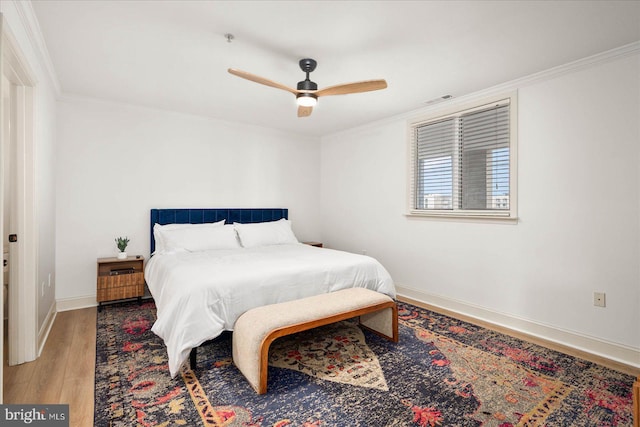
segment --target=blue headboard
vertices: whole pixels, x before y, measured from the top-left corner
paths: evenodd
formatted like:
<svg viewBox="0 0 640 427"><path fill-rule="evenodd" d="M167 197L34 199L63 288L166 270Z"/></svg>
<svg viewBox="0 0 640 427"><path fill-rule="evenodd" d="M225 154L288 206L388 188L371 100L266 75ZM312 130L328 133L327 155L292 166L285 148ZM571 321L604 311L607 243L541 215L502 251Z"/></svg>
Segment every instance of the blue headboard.
<svg viewBox="0 0 640 427"><path fill-rule="evenodd" d="M153 232L153 228L156 223L161 225L172 224L197 224L218 222L224 219L228 224L233 222L244 223L253 223L279 220L283 218L288 220L288 209L276 208L262 208L258 209L246 208L228 209L216 208L210 209L204 208L185 208L183 209L151 209L150 214L150 252L152 255L155 250L155 241Z"/></svg>

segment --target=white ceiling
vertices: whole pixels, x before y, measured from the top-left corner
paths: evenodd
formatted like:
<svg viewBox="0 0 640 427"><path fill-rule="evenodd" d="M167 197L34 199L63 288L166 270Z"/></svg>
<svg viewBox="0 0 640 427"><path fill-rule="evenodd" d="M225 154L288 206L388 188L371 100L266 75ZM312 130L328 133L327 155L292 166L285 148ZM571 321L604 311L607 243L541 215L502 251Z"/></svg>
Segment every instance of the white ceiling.
<svg viewBox="0 0 640 427"><path fill-rule="evenodd" d="M315 136L324 135L419 108L427 101L446 94L460 96L640 40L640 1L242 1L82 1L32 0L63 94L86 96L270 127ZM306 57L317 59L319 65L310 77L320 88L354 81L383 78L389 83L387 90L321 98L311 117L297 119L294 95L287 92L250 82L226 73L231 66L293 87L304 77L297 60ZM232 33L236 38L229 44L223 34Z"/></svg>

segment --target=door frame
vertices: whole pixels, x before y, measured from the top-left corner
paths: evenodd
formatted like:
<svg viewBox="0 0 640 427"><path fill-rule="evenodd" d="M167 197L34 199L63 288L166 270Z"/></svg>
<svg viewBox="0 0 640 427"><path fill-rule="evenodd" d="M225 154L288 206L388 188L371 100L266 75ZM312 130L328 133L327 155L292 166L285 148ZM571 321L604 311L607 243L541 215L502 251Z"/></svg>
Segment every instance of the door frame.
<svg viewBox="0 0 640 427"><path fill-rule="evenodd" d="M11 134L16 146L15 183L16 196L12 203L12 213L16 218L18 240L10 250L10 258L18 257L12 264L18 271L10 271L9 300L8 363L13 365L35 360L37 356L37 312L38 297L37 274L38 270L37 247L35 168L36 151L35 142L35 89L37 81L33 72L2 15L0 13L1 43L1 62L0 71L11 82L12 100L12 129ZM9 234L4 230L3 240ZM0 360L4 359L4 351L0 355ZM0 199L0 206L4 204L4 199ZM0 304L0 311L4 310Z"/></svg>

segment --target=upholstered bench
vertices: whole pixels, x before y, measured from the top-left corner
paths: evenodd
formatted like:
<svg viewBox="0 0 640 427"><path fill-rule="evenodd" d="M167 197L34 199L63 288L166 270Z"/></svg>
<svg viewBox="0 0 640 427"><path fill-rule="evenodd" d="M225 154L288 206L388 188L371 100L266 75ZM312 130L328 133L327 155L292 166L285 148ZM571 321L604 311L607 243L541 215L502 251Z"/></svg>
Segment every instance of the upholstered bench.
<svg viewBox="0 0 640 427"><path fill-rule="evenodd" d="M359 316L360 324L366 328L394 342L398 341L397 307L395 301L387 295L363 288L351 288L326 294L254 308L241 315L235 323L233 335L233 361L259 395L267 392L268 353L271 344L276 338Z"/></svg>

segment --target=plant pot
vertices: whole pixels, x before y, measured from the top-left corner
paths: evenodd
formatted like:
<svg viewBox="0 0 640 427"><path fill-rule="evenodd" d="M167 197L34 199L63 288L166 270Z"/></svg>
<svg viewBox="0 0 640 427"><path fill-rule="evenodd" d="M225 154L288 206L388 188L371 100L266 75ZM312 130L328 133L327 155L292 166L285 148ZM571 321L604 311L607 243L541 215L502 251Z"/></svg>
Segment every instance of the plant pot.
<svg viewBox="0 0 640 427"><path fill-rule="evenodd" d="M125 252L119 252L117 255L117 259L126 259L127 257L127 253Z"/></svg>

